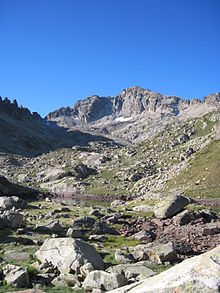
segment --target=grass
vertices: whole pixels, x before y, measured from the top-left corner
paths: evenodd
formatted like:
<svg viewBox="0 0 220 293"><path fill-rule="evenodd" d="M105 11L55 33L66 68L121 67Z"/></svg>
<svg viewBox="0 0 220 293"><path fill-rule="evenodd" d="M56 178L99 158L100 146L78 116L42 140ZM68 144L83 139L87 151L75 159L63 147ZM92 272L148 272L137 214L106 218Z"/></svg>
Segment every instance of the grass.
<svg viewBox="0 0 220 293"><path fill-rule="evenodd" d="M105 248L112 249L122 249L123 246L135 246L142 243L142 242L137 240L122 236L108 236L106 240L103 243L105 247Z"/></svg>
<svg viewBox="0 0 220 293"><path fill-rule="evenodd" d="M181 188L185 190L185 194L188 196L196 198L196 197L209 198L220 198L220 140L216 141L213 141L201 151L197 153L195 157L192 161L188 169L181 172L179 176L176 177L169 181L168 185L168 189L175 188Z"/></svg>

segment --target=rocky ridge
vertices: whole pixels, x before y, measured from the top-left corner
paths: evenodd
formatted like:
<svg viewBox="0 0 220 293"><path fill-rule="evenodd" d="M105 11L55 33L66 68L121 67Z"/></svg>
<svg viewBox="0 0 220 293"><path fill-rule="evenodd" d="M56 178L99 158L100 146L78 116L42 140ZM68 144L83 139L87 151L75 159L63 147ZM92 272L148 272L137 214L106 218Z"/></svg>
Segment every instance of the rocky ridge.
<svg viewBox="0 0 220 293"><path fill-rule="evenodd" d="M60 125L70 128L77 129L84 129L92 131L118 139L124 139L131 142L138 141L151 137L156 133L166 128L166 126L175 121L198 117L212 111L216 110L220 108L220 94L218 93L209 95L202 100L196 99L188 100L184 100L176 96L168 96L135 86L123 90L119 96L111 97L100 97L96 95L77 102L72 108L62 108L50 113L46 117L47 121L55 121Z"/></svg>

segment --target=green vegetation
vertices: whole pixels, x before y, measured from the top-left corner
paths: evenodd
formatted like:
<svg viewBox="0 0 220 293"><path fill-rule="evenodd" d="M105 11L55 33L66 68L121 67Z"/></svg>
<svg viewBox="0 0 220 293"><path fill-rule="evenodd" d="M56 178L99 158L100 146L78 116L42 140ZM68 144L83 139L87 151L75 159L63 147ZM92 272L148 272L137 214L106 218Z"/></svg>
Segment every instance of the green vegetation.
<svg viewBox="0 0 220 293"><path fill-rule="evenodd" d="M108 236L106 240L103 243L105 247L105 248L112 249L122 249L124 245L125 246L135 246L142 243L142 242L137 240L122 236Z"/></svg>
<svg viewBox="0 0 220 293"><path fill-rule="evenodd" d="M184 189L187 196L193 197L220 198L220 140L217 141L213 141L206 147L202 150L196 154L195 158L190 162L190 166L185 170L181 172L179 176L170 180L168 184L168 188L180 188Z"/></svg>

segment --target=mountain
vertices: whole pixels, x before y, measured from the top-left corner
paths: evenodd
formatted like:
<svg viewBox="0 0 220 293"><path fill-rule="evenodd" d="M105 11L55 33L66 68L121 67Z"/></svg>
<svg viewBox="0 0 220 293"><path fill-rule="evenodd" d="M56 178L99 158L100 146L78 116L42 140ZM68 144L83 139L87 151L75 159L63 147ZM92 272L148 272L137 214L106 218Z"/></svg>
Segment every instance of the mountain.
<svg viewBox="0 0 220 293"><path fill-rule="evenodd" d="M27 108L19 107L16 100L12 102L6 97L3 101L0 97L0 152L12 153L27 156L34 156L54 150L58 148L67 147L71 147L77 145L87 145L91 142L95 142L99 141L104 142L110 142L107 138L87 133L84 133L78 130L70 131L64 127L60 127L41 118L41 116L35 112L31 113Z"/></svg>
<svg viewBox="0 0 220 293"><path fill-rule="evenodd" d="M143 140L151 137L175 121L181 121L186 119L198 117L220 108L220 93L212 94L205 97L202 101L198 99L186 100L176 96L168 96L135 86L127 89L124 89L120 95L113 97L100 97L96 95L77 102L72 109L70 107L62 108L48 114L45 120L55 122L59 125L72 129L82 129L111 137L113 139L123 139L132 142Z"/></svg>

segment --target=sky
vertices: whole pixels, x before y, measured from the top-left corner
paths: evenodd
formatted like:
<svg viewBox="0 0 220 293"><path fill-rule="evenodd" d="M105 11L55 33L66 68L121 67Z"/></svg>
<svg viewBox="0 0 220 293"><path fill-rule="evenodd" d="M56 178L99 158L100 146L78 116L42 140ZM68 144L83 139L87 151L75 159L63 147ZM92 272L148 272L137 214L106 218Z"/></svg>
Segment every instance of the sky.
<svg viewBox="0 0 220 293"><path fill-rule="evenodd" d="M220 91L220 0L18 0L0 0L0 96L12 99L17 99L18 103L31 110L39 112L42 116L62 106L72 106L78 99L82 99L95 94L102 96L113 96L121 93L123 89L135 85L168 95L175 95L185 98L201 98L209 94Z"/></svg>

